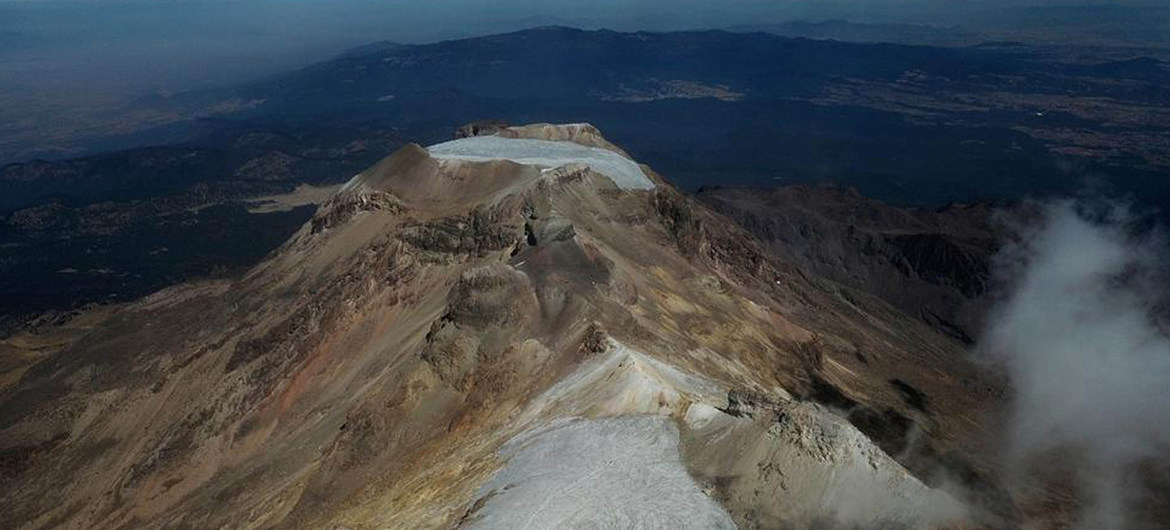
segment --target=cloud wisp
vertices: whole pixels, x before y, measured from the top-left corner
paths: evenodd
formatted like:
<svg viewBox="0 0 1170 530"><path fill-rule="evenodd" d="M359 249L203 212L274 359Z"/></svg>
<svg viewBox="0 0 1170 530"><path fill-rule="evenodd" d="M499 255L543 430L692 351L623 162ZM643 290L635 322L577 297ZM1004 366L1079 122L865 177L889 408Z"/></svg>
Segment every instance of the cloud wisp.
<svg viewBox="0 0 1170 530"><path fill-rule="evenodd" d="M1133 507L1140 496L1142 468L1164 454L1170 443L1170 340L1158 326L1155 315L1165 295L1163 245L1155 233L1136 235L1126 209L1117 206L1089 207L1066 200L1042 206L1043 221L1016 232L1017 238L1000 253L997 268L1006 281L1005 297L991 315L982 346L1009 372L1013 389L1005 455L1007 469L1032 470L1036 462L1060 454L1084 503L1077 516L1077 529L1131 529L1143 526Z"/></svg>

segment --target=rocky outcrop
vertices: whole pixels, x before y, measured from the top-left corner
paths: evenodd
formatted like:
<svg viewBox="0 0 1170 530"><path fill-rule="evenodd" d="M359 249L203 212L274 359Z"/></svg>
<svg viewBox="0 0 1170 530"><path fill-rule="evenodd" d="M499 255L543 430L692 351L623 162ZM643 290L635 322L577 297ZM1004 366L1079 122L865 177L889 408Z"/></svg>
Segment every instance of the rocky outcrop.
<svg viewBox="0 0 1170 530"><path fill-rule="evenodd" d="M401 213L405 208L402 202L392 194L384 191L371 191L369 192L348 192L338 194L323 204L312 218L310 232L314 234L348 222L355 216L362 212L381 211L393 214Z"/></svg>
<svg viewBox="0 0 1170 530"><path fill-rule="evenodd" d="M499 120L483 120L468 123L456 128L454 136L457 138L465 138L483 135L493 135L508 127L507 121Z"/></svg>
<svg viewBox="0 0 1170 530"><path fill-rule="evenodd" d="M496 132L501 136L508 138L522 138L571 142L592 147L597 147L615 152L627 158L631 158L624 150L605 139L599 130L589 123L565 124L556 124L540 123L521 126L503 128Z"/></svg>
<svg viewBox="0 0 1170 530"><path fill-rule="evenodd" d="M479 257L495 252L515 247L519 244L519 231L514 219L500 219L505 216L500 209L478 208L463 216L447 217L406 227L402 234L403 240L423 252L429 259L440 260L468 256Z"/></svg>

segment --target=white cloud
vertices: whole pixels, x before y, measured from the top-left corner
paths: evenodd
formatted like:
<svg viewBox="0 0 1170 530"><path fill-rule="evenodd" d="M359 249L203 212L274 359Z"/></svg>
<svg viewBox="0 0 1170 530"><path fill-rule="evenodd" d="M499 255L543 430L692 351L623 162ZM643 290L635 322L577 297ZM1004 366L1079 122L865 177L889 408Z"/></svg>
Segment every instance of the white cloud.
<svg viewBox="0 0 1170 530"><path fill-rule="evenodd" d="M1081 528L1135 528L1137 523L1127 511L1134 469L1143 459L1157 457L1170 442L1170 341L1153 322L1153 309L1162 296L1160 242L1153 236L1133 236L1124 209L1112 205L1088 214L1089 209L1070 202L1058 202L1043 207L1044 221L1023 233L1000 254L999 270L1009 275L1008 295L992 314L983 347L1007 367L1013 389L1007 462L1013 469L1026 469L1027 464L1052 451L1066 451L1088 505L1078 521Z"/></svg>

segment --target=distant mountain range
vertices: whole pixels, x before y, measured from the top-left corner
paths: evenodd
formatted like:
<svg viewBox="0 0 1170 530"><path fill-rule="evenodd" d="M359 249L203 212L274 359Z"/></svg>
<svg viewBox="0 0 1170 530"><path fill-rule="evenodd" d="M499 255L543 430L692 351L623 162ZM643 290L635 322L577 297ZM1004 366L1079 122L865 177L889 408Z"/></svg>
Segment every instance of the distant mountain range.
<svg viewBox="0 0 1170 530"><path fill-rule="evenodd" d="M944 27L922 24L896 23L863 23L846 20L837 19L816 21L802 20L779 23L736 26L728 29L739 32L765 32L790 37L798 37L814 39L828 39L852 42L864 42L951 46L966 46L983 42L987 40L979 34L959 26Z"/></svg>

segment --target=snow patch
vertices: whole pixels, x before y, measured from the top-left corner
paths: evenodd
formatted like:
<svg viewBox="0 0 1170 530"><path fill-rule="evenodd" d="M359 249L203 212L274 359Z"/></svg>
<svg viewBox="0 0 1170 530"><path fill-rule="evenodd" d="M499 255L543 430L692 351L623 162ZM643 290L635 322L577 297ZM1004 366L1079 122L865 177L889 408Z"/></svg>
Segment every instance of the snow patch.
<svg viewBox="0 0 1170 530"><path fill-rule="evenodd" d="M680 459L678 430L670 419L662 416L623 416L595 420L571 419L558 421L546 428L523 433L505 445L501 452L508 462L476 495L483 505L471 514L465 527L473 529L535 529L539 528L594 529L735 529L734 523L718 504L706 496L689 475Z"/></svg>
<svg viewBox="0 0 1170 530"><path fill-rule="evenodd" d="M715 407L702 403L696 403L689 406L683 419L689 428L701 429L725 414Z"/></svg>
<svg viewBox="0 0 1170 530"><path fill-rule="evenodd" d="M533 420L541 415L553 412L561 416L603 416L625 414L638 414L681 415L686 404L699 402L722 403L728 391L713 382L690 374L615 341L611 341L607 353L590 361L537 397L529 409L527 420Z"/></svg>
<svg viewBox="0 0 1170 530"><path fill-rule="evenodd" d="M761 509L765 521L784 521L786 528L817 528L832 521L831 528L889 528L922 529L948 525L964 520L966 513L963 505L945 492L929 488L908 472L847 421L814 404L789 402L781 405L774 418L741 419L693 405L684 418L697 445L689 455L702 477L737 476L743 481L731 485L727 494L745 509ZM768 492L763 499L758 498L761 491Z"/></svg>
<svg viewBox="0 0 1170 530"><path fill-rule="evenodd" d="M506 138L498 136L479 136L459 139L431 146L427 149L434 158L471 161L509 160L521 164L549 168L554 168L570 164L585 164L593 170L610 178L622 189L654 189L654 184L635 162L615 152L600 148L587 146L572 142L519 138Z"/></svg>

